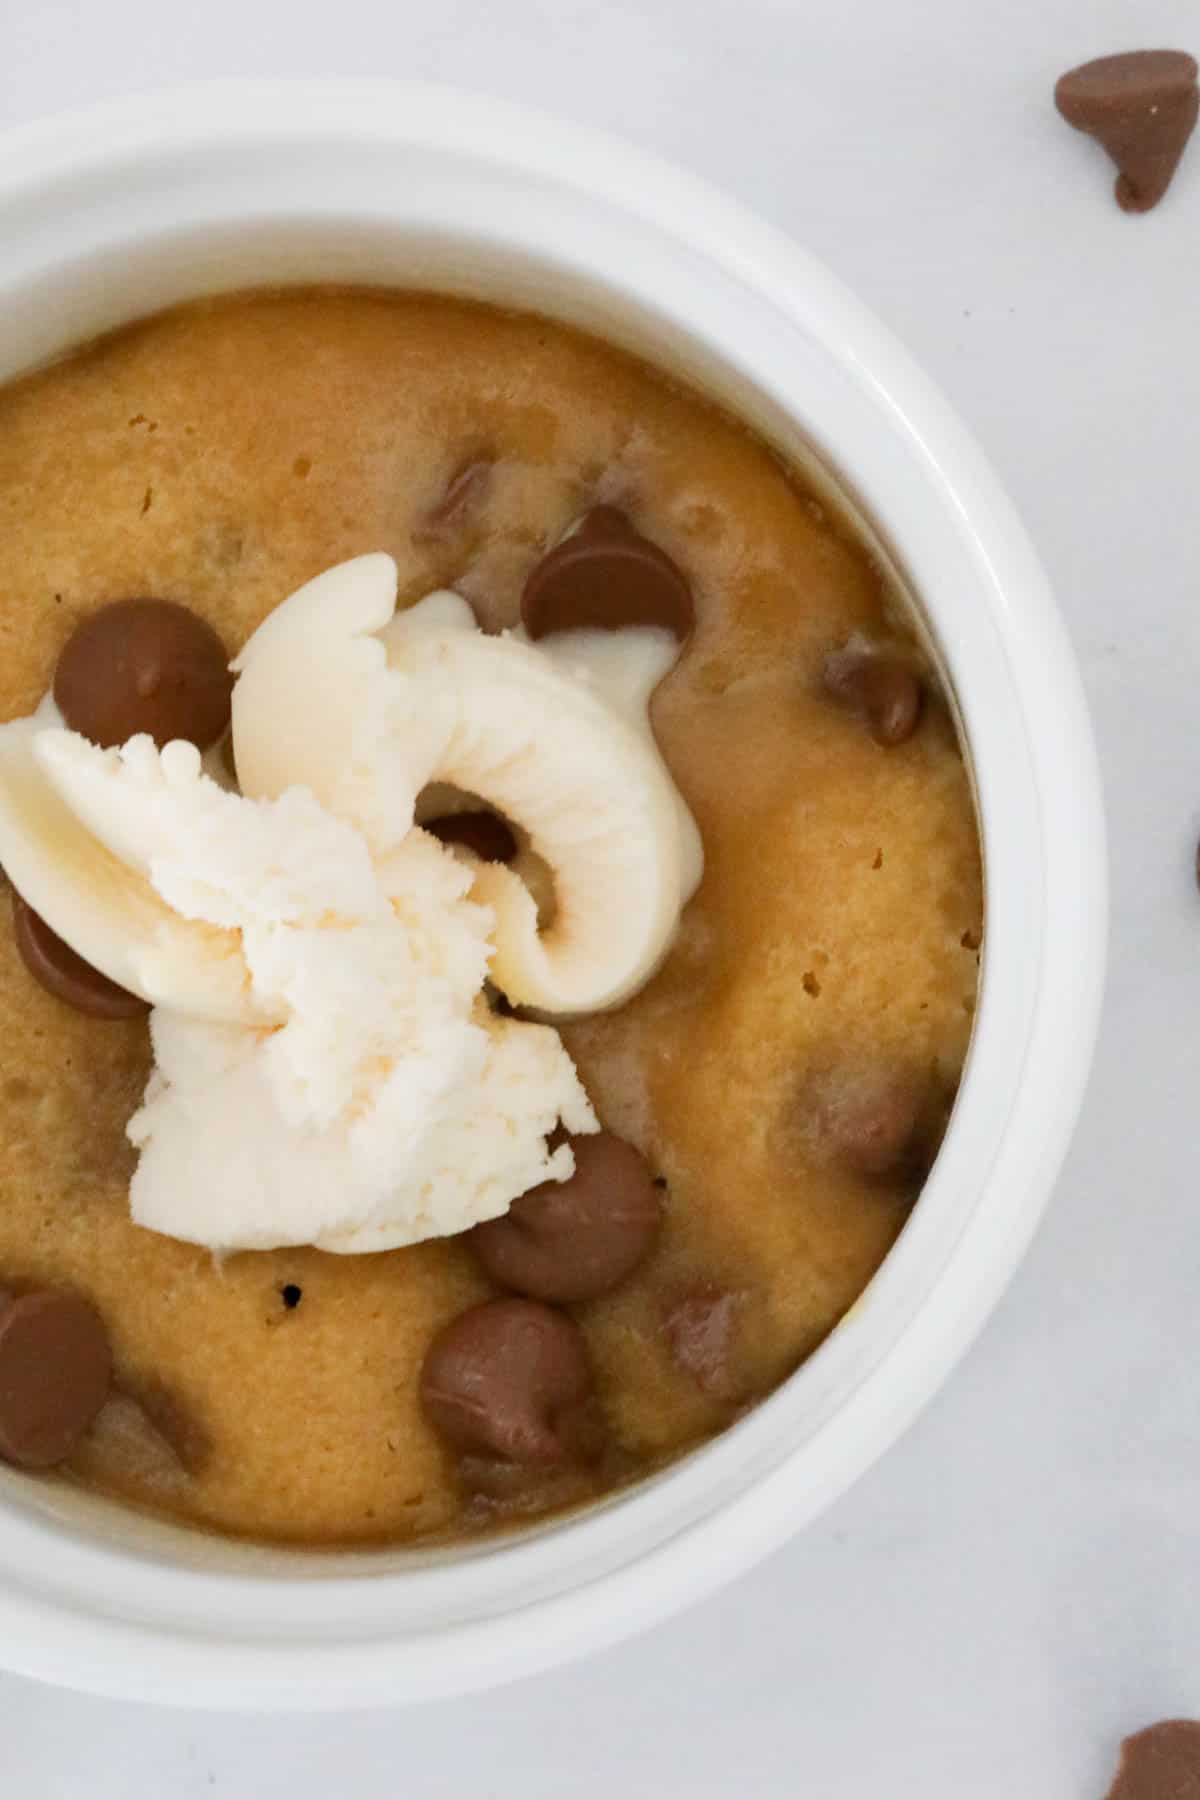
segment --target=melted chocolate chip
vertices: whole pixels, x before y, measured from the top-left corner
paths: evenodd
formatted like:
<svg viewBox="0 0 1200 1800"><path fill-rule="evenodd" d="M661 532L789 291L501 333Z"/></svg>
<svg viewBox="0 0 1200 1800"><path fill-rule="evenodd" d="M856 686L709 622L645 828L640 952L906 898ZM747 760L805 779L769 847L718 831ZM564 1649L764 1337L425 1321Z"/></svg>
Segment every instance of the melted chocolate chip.
<svg viewBox="0 0 1200 1800"><path fill-rule="evenodd" d="M894 747L912 737L919 721L923 704L923 689L917 674L901 659L885 652L844 650L827 657L824 670L824 684L830 695L860 712L876 742L885 747Z"/></svg>
<svg viewBox="0 0 1200 1800"><path fill-rule="evenodd" d="M54 679L54 696L68 726L102 747L119 746L138 733L148 733L160 747L175 739L185 739L205 750L222 736L230 722L233 679L223 645L212 627L183 604L157 599L129 599L104 605L77 626L60 655Z"/></svg>
<svg viewBox="0 0 1200 1800"><path fill-rule="evenodd" d="M735 1392L737 1383L731 1362L742 1296L729 1290L709 1285L702 1285L676 1299L664 1314L663 1327L669 1349L676 1364L704 1391L714 1396L728 1398Z"/></svg>
<svg viewBox="0 0 1200 1800"><path fill-rule="evenodd" d="M93 1306L76 1295L46 1290L0 1300L0 1457L27 1468L45 1468L68 1458L93 1422L108 1394L111 1377L111 1354L104 1326Z"/></svg>
<svg viewBox="0 0 1200 1800"><path fill-rule="evenodd" d="M77 1011L104 1019L128 1019L149 1013L148 1004L138 996L124 989L79 956L14 890L13 897L13 925L15 942L28 971L40 985Z"/></svg>
<svg viewBox="0 0 1200 1800"><path fill-rule="evenodd" d="M810 1124L819 1141L845 1169L862 1176L880 1178L910 1170L920 1157L925 1096L921 1083L907 1071L885 1068L850 1068L831 1071L812 1080L804 1102L810 1113Z"/></svg>
<svg viewBox="0 0 1200 1800"><path fill-rule="evenodd" d="M1159 1722L1125 1739L1122 1745L1120 1764L1106 1800L1195 1800L1200 1794L1200 1722L1177 1719Z"/></svg>
<svg viewBox="0 0 1200 1800"><path fill-rule="evenodd" d="M471 851L482 860L507 864L517 856L518 845L511 828L501 816L486 810L473 810L444 816L424 822L423 828L447 845L460 845Z"/></svg>
<svg viewBox="0 0 1200 1800"><path fill-rule="evenodd" d="M466 1237L487 1274L499 1284L540 1300L570 1303L591 1299L610 1291L628 1277L649 1252L661 1224L661 1202L648 1166L635 1147L613 1134L605 1132L569 1138L576 1159L575 1174L565 1182L548 1181L518 1197L506 1215L475 1227Z"/></svg>
<svg viewBox="0 0 1200 1800"><path fill-rule="evenodd" d="M694 624L694 606L689 582L667 553L639 533L620 509L604 505L590 510L576 531L556 545L534 567L526 581L521 604L522 619L529 636L535 640L551 633L589 628L617 629L630 626L653 626L667 629L683 640Z"/></svg>
<svg viewBox="0 0 1200 1800"><path fill-rule="evenodd" d="M597 1438L592 1373L582 1333L571 1319L547 1306L529 1300L512 1298L485 1302L458 1316L436 1336L427 1353L419 1381L423 1408L434 1427L459 1453L487 1456L525 1465L552 1466L593 1453Z"/></svg>
<svg viewBox="0 0 1200 1800"><path fill-rule="evenodd" d="M1123 211L1149 211L1165 194L1196 124L1200 103L1196 59L1181 51L1145 50L1104 57L1077 67L1060 78L1055 89L1056 108L1071 125L1098 140L1119 170L1114 194Z"/></svg>

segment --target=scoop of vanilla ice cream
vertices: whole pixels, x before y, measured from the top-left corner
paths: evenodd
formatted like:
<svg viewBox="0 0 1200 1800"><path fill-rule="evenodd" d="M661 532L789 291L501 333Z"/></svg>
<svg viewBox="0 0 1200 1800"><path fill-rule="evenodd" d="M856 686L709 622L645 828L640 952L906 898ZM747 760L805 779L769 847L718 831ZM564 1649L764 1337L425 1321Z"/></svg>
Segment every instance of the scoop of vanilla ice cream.
<svg viewBox="0 0 1200 1800"><path fill-rule="evenodd" d="M548 1151L545 1140L560 1118L573 1133L598 1129L594 1114L558 1034L545 1027L492 1017L481 995L489 959L490 912L468 898L472 871L419 828L377 860L355 827L329 814L306 788L258 802L221 789L205 774L197 751L179 742L159 751L148 737L105 752L72 733L50 731L37 743L41 766L99 842L145 875L157 893L184 917L239 932L247 976L268 1026L221 1025L158 1007L150 1021L157 1068L128 1134L141 1153L131 1188L132 1216L147 1227L221 1250L306 1243L337 1250L383 1249L461 1230L500 1213L527 1187L572 1173L571 1150Z"/></svg>
<svg viewBox="0 0 1200 1800"><path fill-rule="evenodd" d="M128 1134L141 1153L130 1197L142 1225L220 1250L309 1243L334 1251L375 1251L461 1230L500 1214L529 1187L573 1173L572 1150L545 1143L559 1121L574 1135L600 1129L569 1055L551 1026L492 1015L483 994L488 978L512 1001L554 1016L619 1004L654 975L703 869L700 835L653 738L649 696L679 654L676 639L652 628L559 634L532 646L521 633L486 636L459 595L439 591L397 616L397 567L388 555L358 557L309 581L264 621L238 656L231 730L241 792L229 787L217 754L140 737L106 751L67 729L49 701L31 718L0 728L0 850L26 898L83 957L149 1002L156 1067ZM490 803L518 829L521 850L510 868L447 849L415 822L448 782L451 802ZM554 904L541 916L533 888L550 871Z"/></svg>

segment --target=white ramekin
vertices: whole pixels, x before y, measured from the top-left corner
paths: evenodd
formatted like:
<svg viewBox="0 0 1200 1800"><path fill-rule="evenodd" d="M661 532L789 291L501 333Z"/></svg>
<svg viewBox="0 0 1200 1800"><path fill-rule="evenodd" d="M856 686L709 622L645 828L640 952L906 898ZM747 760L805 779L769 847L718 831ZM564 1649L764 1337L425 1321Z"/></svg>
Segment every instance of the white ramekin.
<svg viewBox="0 0 1200 1800"><path fill-rule="evenodd" d="M810 1520L900 1433L977 1332L1028 1242L1064 1153L1090 1061L1102 982L1106 889L1098 774L1080 684L1045 578L1017 519L969 436L897 344L828 273L785 239L703 185L617 143L486 100L388 83L207 86L109 107L11 133L0 157L0 378L22 370L101 330L188 296L256 284L333 280L424 286L496 298L568 318L635 348L723 399L791 455L816 456L850 490L912 589L958 699L977 783L986 859L988 926L980 1008L967 1072L945 1145L910 1225L863 1299L799 1373L731 1431L632 1493L508 1543L458 1552L285 1554L186 1533L6 1470L0 1479L0 1659L14 1670L116 1695L239 1707L334 1707L457 1693L528 1673L626 1635L713 1590Z"/></svg>

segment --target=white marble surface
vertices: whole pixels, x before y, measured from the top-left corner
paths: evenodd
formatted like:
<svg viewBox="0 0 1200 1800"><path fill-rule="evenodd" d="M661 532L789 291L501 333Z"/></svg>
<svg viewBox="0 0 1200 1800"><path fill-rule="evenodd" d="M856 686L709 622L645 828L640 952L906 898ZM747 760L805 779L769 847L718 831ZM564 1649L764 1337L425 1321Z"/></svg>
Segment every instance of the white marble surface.
<svg viewBox="0 0 1200 1800"><path fill-rule="evenodd" d="M1057 583L1095 708L1110 809L1115 898L1111 984L1091 1097L1057 1197L1030 1257L976 1349L907 1439L814 1529L717 1599L635 1643L558 1674L464 1703L347 1718L251 1719L136 1710L0 1677L2 1764L23 1795L316 1797L451 1796L794 1796L835 1800L1100 1800L1120 1734L1167 1712L1200 1712L1200 1150L1194 1134L1200 1001L1200 903L1189 870L1200 819L1200 513L1200 360L1193 346L1200 279L1200 142L1160 211L1140 220L1116 211L1100 154L1058 122L1049 101L1054 76L1085 56L1156 42L1200 50L1196 0L549 0L341 0L333 11L294 0L8 0L0 17L0 123L184 77L259 73L390 73L450 80L563 110L651 145L725 185L821 255L910 343L976 430L1023 511Z"/></svg>

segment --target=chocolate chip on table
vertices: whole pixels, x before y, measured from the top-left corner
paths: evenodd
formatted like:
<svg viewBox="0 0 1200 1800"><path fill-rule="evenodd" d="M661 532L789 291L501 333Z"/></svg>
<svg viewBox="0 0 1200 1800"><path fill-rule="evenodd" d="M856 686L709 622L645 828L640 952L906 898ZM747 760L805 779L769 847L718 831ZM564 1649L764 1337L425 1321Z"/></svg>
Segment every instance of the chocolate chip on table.
<svg viewBox="0 0 1200 1800"><path fill-rule="evenodd" d="M421 1401L429 1421L460 1454L488 1456L519 1464L549 1467L593 1454L598 1438L591 1367L581 1329L568 1316L536 1301L508 1297L483 1303L458 1316L437 1335L427 1352L420 1379Z"/></svg>
<svg viewBox="0 0 1200 1800"><path fill-rule="evenodd" d="M486 1272L496 1283L537 1299L571 1304L604 1295L625 1280L648 1254L661 1224L661 1201L648 1165L633 1145L609 1132L570 1137L576 1165L574 1174L565 1182L548 1181L518 1197L506 1215L475 1227L466 1238Z"/></svg>
<svg viewBox="0 0 1200 1800"><path fill-rule="evenodd" d="M490 456L476 455L461 463L451 477L441 497L424 515L412 531L416 543L437 542L453 535L478 511L487 497L492 481L496 461Z"/></svg>
<svg viewBox="0 0 1200 1800"><path fill-rule="evenodd" d="M74 1009L95 1017L113 1020L134 1018L147 1014L150 1006L143 999L120 986L81 957L13 890L13 924L16 946L29 972L41 986Z"/></svg>
<svg viewBox="0 0 1200 1800"><path fill-rule="evenodd" d="M705 1392L716 1397L730 1398L737 1386L731 1358L743 1295L712 1285L702 1285L673 1300L664 1315L663 1329L673 1361Z"/></svg>
<svg viewBox="0 0 1200 1800"><path fill-rule="evenodd" d="M1119 169L1114 195L1124 211L1150 211L1165 194L1195 126L1200 106L1196 59L1181 51L1144 50L1103 57L1074 68L1060 78L1055 87L1055 105L1069 124L1097 139Z"/></svg>
<svg viewBox="0 0 1200 1800"><path fill-rule="evenodd" d="M518 845L512 829L502 817L490 811L481 809L451 814L423 822L423 827L447 846L460 845L475 853L481 860L508 864L517 856Z"/></svg>
<svg viewBox="0 0 1200 1800"><path fill-rule="evenodd" d="M919 722L923 706L924 692L920 679L911 667L900 658L889 653L848 649L831 654L826 660L823 675L825 688L835 698L858 711L864 719L875 741L885 747L895 747L911 738Z"/></svg>
<svg viewBox="0 0 1200 1800"><path fill-rule="evenodd" d="M103 747L118 746L139 733L148 733L160 747L174 739L186 739L205 750L222 737L230 722L233 679L224 647L212 627L187 607L172 601L147 598L116 601L99 608L77 626L60 655L54 678L54 697L69 727Z"/></svg>
<svg viewBox="0 0 1200 1800"><path fill-rule="evenodd" d="M1160 1721L1125 1739L1122 1745L1118 1772L1105 1800L1185 1800L1200 1795L1200 1722L1182 1719Z"/></svg>
<svg viewBox="0 0 1200 1800"><path fill-rule="evenodd" d="M810 1127L834 1160L853 1173L874 1179L907 1171L918 1158L921 1147L926 1097L918 1080L908 1072L884 1067L835 1069L817 1076L809 1083L804 1104L810 1113Z"/></svg>
<svg viewBox="0 0 1200 1800"><path fill-rule="evenodd" d="M665 551L641 534L622 511L612 505L591 508L577 529L544 555L527 577L521 604L522 620L530 637L535 640L552 633L587 628L616 629L633 625L667 628L682 640L691 632L694 621L694 602L687 578Z"/></svg>
<svg viewBox="0 0 1200 1800"><path fill-rule="evenodd" d="M0 1296L0 1457L27 1468L46 1468L69 1457L96 1417L107 1396L111 1379L111 1353L105 1328L93 1306L75 1294L44 1290L17 1297Z"/></svg>

